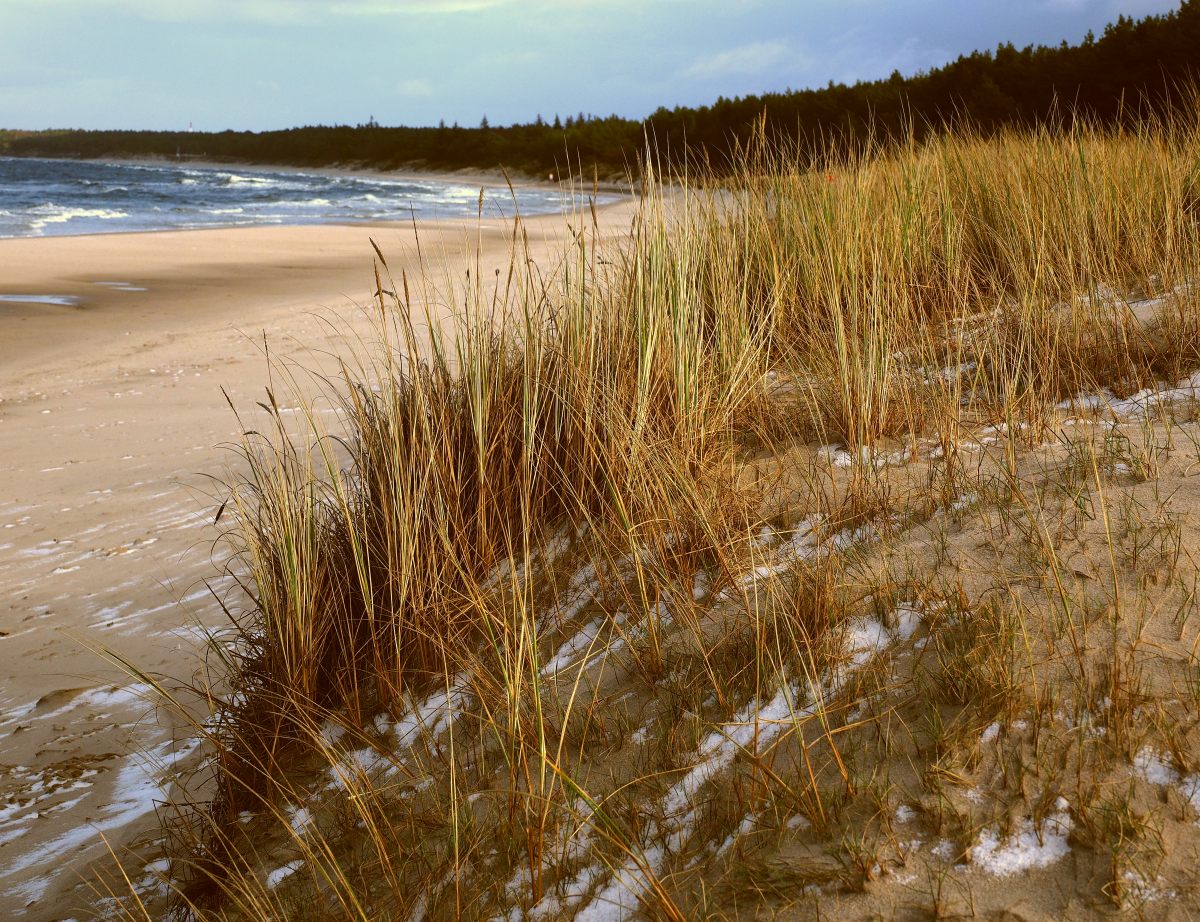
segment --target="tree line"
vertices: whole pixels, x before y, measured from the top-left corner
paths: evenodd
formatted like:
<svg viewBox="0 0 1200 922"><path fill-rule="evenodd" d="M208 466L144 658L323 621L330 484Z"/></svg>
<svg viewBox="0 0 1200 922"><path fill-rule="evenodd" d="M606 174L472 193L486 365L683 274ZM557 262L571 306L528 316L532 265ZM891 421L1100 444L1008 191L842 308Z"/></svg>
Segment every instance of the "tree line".
<svg viewBox="0 0 1200 922"><path fill-rule="evenodd" d="M156 157L315 167L340 165L383 169L420 168L435 170L503 168L534 175L561 171L568 160L572 169L611 178L627 174L649 142L668 165L678 165L685 157L718 167L762 134L793 141L817 154L832 144L852 144L938 130L964 120L983 132L1048 124L1070 116L1084 116L1107 124L1184 104L1200 61L1200 0L1184 0L1176 11L1135 20L1124 16L1076 45L1014 47L1011 43L965 55L946 65L905 78L897 72L885 79L799 91L719 99L710 106L660 108L643 121L588 115L498 127L485 120L478 126L382 127L372 119L366 125L311 126L265 132L189 132L100 130L0 131L0 155L72 158Z"/></svg>

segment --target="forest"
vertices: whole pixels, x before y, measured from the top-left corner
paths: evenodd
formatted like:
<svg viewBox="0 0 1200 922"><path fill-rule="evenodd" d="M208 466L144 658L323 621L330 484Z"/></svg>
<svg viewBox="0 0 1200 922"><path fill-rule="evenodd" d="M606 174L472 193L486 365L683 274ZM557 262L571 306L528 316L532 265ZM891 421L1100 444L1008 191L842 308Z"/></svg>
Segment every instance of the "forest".
<svg viewBox="0 0 1200 922"><path fill-rule="evenodd" d="M660 108L642 121L615 116L574 115L507 126L490 125L485 117L479 126L385 127L377 124L298 127L284 130L203 132L104 130L0 131L0 155L72 158L162 158L317 167L326 166L444 170L502 168L532 176L571 170L609 178L627 175L649 143L669 166L701 162L718 170L760 133L798 143L800 152L822 156L834 149L915 134L918 138L964 122L981 132L1056 123L1071 115L1109 124L1185 104L1200 57L1200 0L1184 0L1176 11L1137 20L1124 16L1076 45L1014 47L1011 43L965 55L941 67L907 77L896 72L886 79L727 99L702 107Z"/></svg>

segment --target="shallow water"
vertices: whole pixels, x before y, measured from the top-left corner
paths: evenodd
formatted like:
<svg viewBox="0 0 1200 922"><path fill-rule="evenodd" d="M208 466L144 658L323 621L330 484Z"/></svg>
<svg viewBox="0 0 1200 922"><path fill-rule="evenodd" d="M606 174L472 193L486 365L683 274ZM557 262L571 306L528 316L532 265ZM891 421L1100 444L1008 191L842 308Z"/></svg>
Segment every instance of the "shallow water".
<svg viewBox="0 0 1200 922"><path fill-rule="evenodd" d="M265 224L302 224L472 216L478 213L480 186L459 181L244 168L217 168L186 164L114 164L101 162L0 157L0 237L46 236ZM570 197L551 188L517 189L515 201L507 189L495 188L484 190L484 217L511 216L518 207L522 215L557 213L570 205Z"/></svg>

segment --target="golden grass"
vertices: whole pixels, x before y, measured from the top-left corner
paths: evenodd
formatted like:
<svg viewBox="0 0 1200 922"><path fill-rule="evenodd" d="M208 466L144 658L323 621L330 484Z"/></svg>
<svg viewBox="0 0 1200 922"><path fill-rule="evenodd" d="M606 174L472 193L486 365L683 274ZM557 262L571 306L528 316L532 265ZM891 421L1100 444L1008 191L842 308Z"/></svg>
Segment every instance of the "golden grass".
<svg viewBox="0 0 1200 922"><path fill-rule="evenodd" d="M1088 127L997 136L947 135L810 169L792 152L760 144L727 183L651 183L627 236L602 244L594 209L572 214L573 239L555 266L533 267L517 221L508 273L446 286L392 275L378 253L377 342L349 344L342 376L326 386L341 415L335 434L311 411L300 433L286 425L273 394L261 404L269 425L246 437L244 477L232 484L233 545L249 599L224 683L225 718L209 730L218 792L190 818L172 868L176 900L204 918L563 917L613 899L665 919L733 917L740 907L789 911L814 885L860 891L903 853L890 819L899 789L920 790L920 817L963 854L987 821L955 791L984 764L979 733L1032 712L1034 726L1067 686L1081 702L1108 700L1109 750L1060 738L1044 745L1081 763L1134 757L1142 741L1141 648L1129 635L1129 573L1176 582L1181 564L1169 517L1116 506L1105 477L1152 469L1158 456L1115 428L1056 447L1051 477L1034 448L1056 430L1060 400L1107 390L1120 398L1198 367L1196 194L1200 129L1183 119L1119 131ZM1072 794L1083 837L1127 864L1148 834L1118 798ZM839 846L783 872L755 857L795 835L795 817ZM990 544L985 581L947 527L975 514ZM1100 524L1104 554L1092 583L1080 590L1067 555ZM1086 772L1066 769L1025 806L1036 823L1055 813L1053 792L1086 786ZM913 617L929 641L911 660L862 643L876 629L910 653ZM999 759L1004 789L1030 801L1027 764ZM300 863L284 885L267 886L268 865L290 856ZM930 876L929 905L944 908L950 890ZM294 807L307 801L314 821L297 829ZM1113 900L1128 877L1112 870Z"/></svg>

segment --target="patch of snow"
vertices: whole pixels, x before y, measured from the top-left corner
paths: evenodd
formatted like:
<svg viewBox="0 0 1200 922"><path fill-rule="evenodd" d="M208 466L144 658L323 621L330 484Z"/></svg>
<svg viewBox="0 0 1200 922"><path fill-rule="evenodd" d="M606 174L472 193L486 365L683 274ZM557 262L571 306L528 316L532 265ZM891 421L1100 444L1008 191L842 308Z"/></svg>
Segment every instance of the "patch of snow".
<svg viewBox="0 0 1200 922"><path fill-rule="evenodd" d="M788 726L792 725L794 691L784 685L764 707L755 699L732 721L719 727L705 738L698 751L696 764L668 791L664 801L664 812L670 829L670 842L677 850L690 834L695 808L690 806L705 783L729 765L740 751L755 743L759 746L767 745Z"/></svg>
<svg viewBox="0 0 1200 922"><path fill-rule="evenodd" d="M1124 883L1124 891L1123 896L1126 902L1132 902L1136 904L1151 902L1166 898L1173 899L1177 896L1174 890L1167 889L1163 877L1148 878L1139 871L1128 867L1121 876Z"/></svg>
<svg viewBox="0 0 1200 922"><path fill-rule="evenodd" d="M853 456L840 445L834 444L819 447L816 452L817 457L835 467L843 468L847 468L853 465L854 461Z"/></svg>
<svg viewBox="0 0 1200 922"><path fill-rule="evenodd" d="M73 853L95 842L99 833L109 833L123 828L152 812L158 802L164 798L171 784L169 774L174 765L195 751L199 744L194 742L178 748L170 740L144 755L129 757L117 772L107 806L96 821L75 826L41 846L13 859L0 872L0 879L14 879L19 882L4 893L18 894L25 899L38 899L64 869L61 864L42 876L30 878L28 871L59 856Z"/></svg>
<svg viewBox="0 0 1200 922"><path fill-rule="evenodd" d="M843 446L835 444L822 446L816 450L817 457L836 468L849 468L858 465L880 469L890 466L898 466L908 463L913 457L912 449L907 448L891 452L887 452L862 445L856 453L849 452Z"/></svg>
<svg viewBox="0 0 1200 922"><path fill-rule="evenodd" d="M1161 759L1159 755L1151 748L1145 746L1136 756L1133 764L1134 772L1149 783L1163 786L1177 783L1179 779L1178 773Z"/></svg>
<svg viewBox="0 0 1200 922"><path fill-rule="evenodd" d="M906 642L911 639L921 625L924 614L923 610L914 602L901 603L894 615L895 626L894 631L896 638L899 642Z"/></svg>
<svg viewBox="0 0 1200 922"><path fill-rule="evenodd" d="M1094 394L1082 393L1058 404L1056 408L1067 411L1088 410L1094 411L1105 410L1118 417L1137 417L1145 414L1155 407L1182 401L1200 399L1200 371L1178 382L1173 386L1161 385L1144 389L1125 398L1116 398L1108 388Z"/></svg>
<svg viewBox="0 0 1200 922"><path fill-rule="evenodd" d="M1182 779L1179 785L1180 793L1188 800L1192 807L1193 811L1200 815L1200 774L1192 774Z"/></svg>
<svg viewBox="0 0 1200 922"><path fill-rule="evenodd" d="M426 732L431 740L436 740L454 721L466 703L468 696L465 676L459 675L452 680L447 688L440 689L421 702L411 703L408 711L402 719L395 723L393 728L400 748L408 747L416 741L420 732Z"/></svg>
<svg viewBox="0 0 1200 922"><path fill-rule="evenodd" d="M594 599L600 583L599 576L595 564L589 561L573 575L567 587L556 601L557 610L553 612L561 624L576 617L582 609Z"/></svg>
<svg viewBox="0 0 1200 922"><path fill-rule="evenodd" d="M973 863L992 875L1007 876L1032 869L1048 867L1065 857L1070 850L1068 838L1073 826L1066 801L1060 797L1056 805L1056 812L1048 816L1037 826L1028 818L1024 819L1015 833L1006 839L1001 839L997 829L989 829L981 833L979 842L970 849L970 857Z"/></svg>
<svg viewBox="0 0 1200 922"><path fill-rule="evenodd" d="M619 614L614 619L606 615L601 615L584 626L573 636L563 643L553 657L542 667L541 674L547 677L554 676L571 665L582 654L595 646L601 634L608 625L619 626L624 620L624 615Z"/></svg>
<svg viewBox="0 0 1200 922"><path fill-rule="evenodd" d="M849 673L865 664L897 638L911 637L920 618L916 607L909 606L908 614L897 613L897 629L891 632L876 619L861 619L848 626L852 666L820 683L809 682L812 704L797 707L798 690L784 682L766 704L756 697L730 721L717 727L701 741L693 766L665 794L662 805L664 829L651 828L652 833L665 834L669 848L678 853L693 833L697 796L705 785L732 763L740 750L768 746L787 728L816 715L824 699L837 693ZM622 867L614 869L606 885L576 914L575 919L596 922L627 918L639 906L639 895L646 886L646 871L659 874L667 853L657 846L629 858ZM792 547L792 553L813 554L814 521L805 522L782 547ZM794 828L807 820L796 816L787 828ZM855 533L875 534L869 525Z"/></svg>
<svg viewBox="0 0 1200 922"><path fill-rule="evenodd" d="M958 514L965 511L975 505L979 502L979 496L975 493L966 493L959 497L950 504L949 511L953 514Z"/></svg>
<svg viewBox="0 0 1200 922"><path fill-rule="evenodd" d="M721 855L728 851L735 843L738 839L747 834L754 828L756 821L754 814L749 814L742 821L737 829L728 835L721 845L716 850L716 855Z"/></svg>
<svg viewBox="0 0 1200 922"><path fill-rule="evenodd" d="M890 636L886 627L879 620L872 618L851 621L847 638L847 651L856 667L863 666L889 645Z"/></svg>
<svg viewBox="0 0 1200 922"><path fill-rule="evenodd" d="M856 545L871 542L881 537L876 527L871 522L858 527L844 529L833 536L832 541L834 549L841 551L848 550Z"/></svg>
<svg viewBox="0 0 1200 922"><path fill-rule="evenodd" d="M631 917L640 906L640 893L645 889L644 875L640 867L648 867L657 871L661 866L665 855L661 849L655 848L646 851L641 858L641 863L631 860L624 866L614 871L608 883L585 905L574 915L574 922L621 922Z"/></svg>
<svg viewBox="0 0 1200 922"><path fill-rule="evenodd" d="M274 870L269 873L266 878L266 885L268 889L276 889L284 880L292 875L303 867L304 863L303 859L297 859Z"/></svg>
<svg viewBox="0 0 1200 922"><path fill-rule="evenodd" d="M1171 766L1162 760L1158 753L1149 747L1144 747L1134 759L1133 772L1149 783L1159 786L1175 786L1184 799L1188 801L1196 813L1200 816L1200 774L1194 774L1183 777Z"/></svg>
<svg viewBox="0 0 1200 922"><path fill-rule="evenodd" d="M301 806L294 808L288 807L288 820L291 831L294 835L299 836L306 834L307 828L313 823L313 817L311 811L308 807Z"/></svg>
<svg viewBox="0 0 1200 922"><path fill-rule="evenodd" d="M336 744L344 735L346 731L344 726L332 719L328 719L323 724L319 732L319 736L326 746L331 746Z"/></svg>

